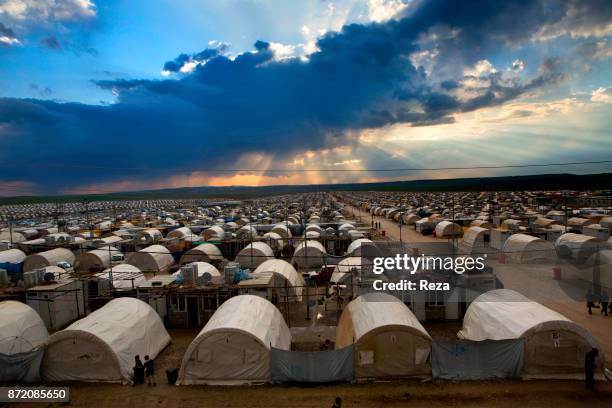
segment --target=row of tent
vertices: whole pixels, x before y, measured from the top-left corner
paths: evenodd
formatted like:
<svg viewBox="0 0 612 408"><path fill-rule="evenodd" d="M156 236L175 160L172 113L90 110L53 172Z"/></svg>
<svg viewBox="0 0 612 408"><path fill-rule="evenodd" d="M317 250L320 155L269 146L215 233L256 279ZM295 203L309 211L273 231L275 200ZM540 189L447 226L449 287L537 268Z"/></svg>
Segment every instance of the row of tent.
<svg viewBox="0 0 612 408"><path fill-rule="evenodd" d="M156 312L146 303L133 298L118 298L88 316L49 336L41 319L31 308L18 302L8 301L0 303L0 382L37 381L40 373L45 381L130 382L134 356L147 354L154 358L172 341ZM274 305L263 298L251 295L240 295L232 298L223 303L189 346L183 358L177 384L238 384L270 381L270 354L272 350L291 350L291 333L280 312ZM585 352L598 347L596 340L586 330L560 314L511 290L502 289L487 292L475 300L467 310L459 338L475 342L520 339L524 340L524 361L521 374L526 377L541 376L550 378L579 376L582 372ZM396 298L385 293L371 293L357 298L349 303L341 316L336 329L336 350L354 347L354 378L387 378L432 375L432 338L407 306ZM600 352L597 362L598 373L603 373L604 357ZM482 356L496 363L501 355Z"/></svg>
<svg viewBox="0 0 612 408"><path fill-rule="evenodd" d="M77 271L105 270L111 267L116 256L121 254L120 250L112 246L106 246L76 255L68 248L56 248L27 256L20 249L11 249L0 252L0 265L5 269L11 269L9 265L14 265L25 272L57 265L61 262L65 262L70 265L74 265ZM125 263L138 267L141 272L156 273L167 273L175 261L167 247L156 244L128 254L125 259ZM244 268L255 268L265 261L275 259L275 249L280 250L277 246L273 248L269 243L258 241L249 244L237 254L236 261ZM298 244L293 255L293 263L300 267L317 267L323 265L327 252L325 248L320 242L313 240L307 240ZM207 262L217 264L223 260L223 256L220 250L216 245L209 243L203 243L186 252L179 261L180 265L196 261ZM273 246L276 241L271 241Z"/></svg>

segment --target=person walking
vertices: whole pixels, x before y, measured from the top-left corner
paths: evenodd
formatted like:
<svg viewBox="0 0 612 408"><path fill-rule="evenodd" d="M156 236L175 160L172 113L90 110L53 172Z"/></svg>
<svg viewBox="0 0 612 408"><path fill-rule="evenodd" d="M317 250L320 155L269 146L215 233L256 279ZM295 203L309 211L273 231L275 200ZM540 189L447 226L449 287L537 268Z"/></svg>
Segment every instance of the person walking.
<svg viewBox="0 0 612 408"><path fill-rule="evenodd" d="M609 304L610 299L608 293L606 289L604 289L601 294L600 299L601 311L600 311L602 315L608 316Z"/></svg>
<svg viewBox="0 0 612 408"><path fill-rule="evenodd" d="M133 368L133 385L142 384L144 383L144 372L145 368L141 360L140 359L139 355L135 355L135 365Z"/></svg>
<svg viewBox="0 0 612 408"><path fill-rule="evenodd" d="M594 297L593 293L591 289L589 289L586 294L586 298L588 313L591 314L592 314L592 308L595 307L594 301Z"/></svg>
<svg viewBox="0 0 612 408"><path fill-rule="evenodd" d="M148 355L146 355L145 358L144 368L148 386L156 386L154 360L150 359Z"/></svg>
<svg viewBox="0 0 612 408"><path fill-rule="evenodd" d="M585 386L588 390L595 391L595 382L594 378L595 362L596 358L598 355L598 348L594 348L585 354Z"/></svg>

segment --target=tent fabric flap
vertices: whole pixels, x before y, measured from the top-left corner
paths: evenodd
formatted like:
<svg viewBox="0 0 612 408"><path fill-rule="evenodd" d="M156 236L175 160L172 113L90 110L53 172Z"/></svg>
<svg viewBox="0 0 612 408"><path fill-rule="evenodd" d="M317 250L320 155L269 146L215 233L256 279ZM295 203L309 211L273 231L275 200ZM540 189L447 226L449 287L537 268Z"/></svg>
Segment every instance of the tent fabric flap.
<svg viewBox="0 0 612 408"><path fill-rule="evenodd" d="M271 383L288 383L292 382L309 383L319 383L352 381L354 377L354 346L349 346L341 349L312 352L289 351L275 348L271 349L270 357Z"/></svg>
<svg viewBox="0 0 612 408"><path fill-rule="evenodd" d="M0 384L18 382L36 382L40 381L40 375L39 371L44 351L42 348L38 348L32 351L9 355L0 353Z"/></svg>
<svg viewBox="0 0 612 408"><path fill-rule="evenodd" d="M436 378L458 380L478 380L504 378L520 378L523 366L524 354L524 339L514 339L512 340L502 340L468 341L464 340L454 341L438 341L432 342L432 376Z"/></svg>

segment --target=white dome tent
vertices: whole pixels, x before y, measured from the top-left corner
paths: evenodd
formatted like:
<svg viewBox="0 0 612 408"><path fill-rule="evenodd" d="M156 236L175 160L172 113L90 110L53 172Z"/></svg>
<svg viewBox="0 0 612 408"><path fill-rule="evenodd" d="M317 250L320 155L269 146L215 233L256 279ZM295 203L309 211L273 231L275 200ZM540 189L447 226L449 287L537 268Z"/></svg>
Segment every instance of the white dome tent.
<svg viewBox="0 0 612 408"><path fill-rule="evenodd" d="M137 252L128 254L126 258L126 262L139 268L144 273L164 274L169 272L168 271L174 262L174 260L168 249L161 245L152 245Z"/></svg>
<svg viewBox="0 0 612 408"><path fill-rule="evenodd" d="M308 224L305 229L306 232L313 231L319 233L320 235L323 231L322 227L318 224Z"/></svg>
<svg viewBox="0 0 612 408"><path fill-rule="evenodd" d="M274 232L278 234L284 239L290 239L292 236L291 231L285 223L278 223L272 228L271 232Z"/></svg>
<svg viewBox="0 0 612 408"><path fill-rule="evenodd" d="M18 264L23 263L27 256L24 252L18 249L7 249L9 250L0 251L0 264Z"/></svg>
<svg viewBox="0 0 612 408"><path fill-rule="evenodd" d="M81 272L99 272L110 267L112 263L113 256L122 255L120 250L111 246L107 246L80 254L76 259L75 266L75 270Z"/></svg>
<svg viewBox="0 0 612 408"><path fill-rule="evenodd" d="M583 262L598 250L599 246L599 242L597 238L587 235L572 233L564 233L555 241L555 249L560 258L572 258L578 261Z"/></svg>
<svg viewBox="0 0 612 408"><path fill-rule="evenodd" d="M263 235L263 242L265 242L271 247L273 251L280 251L284 245L284 242L282 236L275 232L268 232Z"/></svg>
<svg viewBox="0 0 612 408"><path fill-rule="evenodd" d="M338 227L338 231L339 235L348 234L348 232L352 230L356 230L356 227L352 224L348 223L344 223L346 224L343 224Z"/></svg>
<svg viewBox="0 0 612 408"><path fill-rule="evenodd" d="M462 238L459 244L469 250L482 249L485 245L485 237L489 230L488 229L476 226L472 226L467 229Z"/></svg>
<svg viewBox="0 0 612 408"><path fill-rule="evenodd" d="M351 242L347 249L346 255L350 257L374 257L382 255L380 250L372 240L365 238L361 238L355 240Z"/></svg>
<svg viewBox="0 0 612 408"><path fill-rule="evenodd" d="M43 355L43 347L48 337L47 327L34 309L20 302L14 301L2 301L0 305L0 383L25 382L40 381L40 366Z"/></svg>
<svg viewBox="0 0 612 408"><path fill-rule="evenodd" d="M57 248L31 255L30 255L25 259L23 269L24 272L43 268L47 266L55 266L60 262L67 262L71 265L74 265L75 260L75 256L69 249L63 248Z"/></svg>
<svg viewBox="0 0 612 408"><path fill-rule="evenodd" d="M209 228L208 228L202 232L202 238L206 241L215 240L219 240L223 238L225 233L224 229L220 226L216 225Z"/></svg>
<svg viewBox="0 0 612 408"><path fill-rule="evenodd" d="M555 259L555 251L553 246L551 243L539 238L532 236L518 233L510 236L503 245L502 251L510 262L517 263L550 262Z"/></svg>
<svg viewBox="0 0 612 408"><path fill-rule="evenodd" d="M326 250L320 242L311 240L307 240L300 243L297 247L294 253L292 262L300 268L321 267L324 263L324 258L326 254Z"/></svg>
<svg viewBox="0 0 612 408"><path fill-rule="evenodd" d="M98 286L98 296L110 295L111 289L111 278L112 280L112 288L116 291L128 291L135 290L137 286L143 283L147 280L146 278L139 268L133 265L124 263L112 267L112 272L110 268L109 268L95 275Z"/></svg>
<svg viewBox="0 0 612 408"><path fill-rule="evenodd" d="M355 278L354 273L357 276L366 276L372 272L373 262L367 258L361 257L346 257L337 264L330 278L330 282L334 287L330 288L330 290L334 290L338 289L342 295L351 294L354 296L358 294L359 290L359 280ZM335 289L335 285L340 285L340 287ZM383 275L380 279L386 279Z"/></svg>
<svg viewBox="0 0 612 408"><path fill-rule="evenodd" d="M253 242L241 250L236 256L236 260L240 265L241 267L254 269L264 262L268 260L274 259L274 251L264 242Z"/></svg>
<svg viewBox="0 0 612 408"><path fill-rule="evenodd" d="M134 365L134 357L148 355L153 359L169 344L171 340L159 316L149 305L138 299L124 297L109 301L106 305L49 337L41 371L44 380L49 382L66 381L115 382L130 382L132 378L132 369Z"/></svg>
<svg viewBox="0 0 612 408"><path fill-rule="evenodd" d="M460 236L462 234L462 230L461 226L455 223L450 221L445 220L438 223L435 228L435 233L437 238L443 238Z"/></svg>
<svg viewBox="0 0 612 408"><path fill-rule="evenodd" d="M193 233L189 227L181 227L171 231L167 234L166 238L177 238L181 240L192 241L198 241L200 237L199 236L199 235Z"/></svg>
<svg viewBox="0 0 612 408"><path fill-rule="evenodd" d="M159 242L163 237L162 233L159 230L155 229L144 229L140 234L140 240L148 244L153 244Z"/></svg>
<svg viewBox="0 0 612 408"><path fill-rule="evenodd" d="M417 215L412 213L404 213L402 216L402 221L404 225L413 225L421 218Z"/></svg>
<svg viewBox="0 0 612 408"><path fill-rule="evenodd" d="M321 238L321 233L312 230L310 231L306 231L305 236L306 240L307 239L317 240Z"/></svg>
<svg viewBox="0 0 612 408"><path fill-rule="evenodd" d="M287 296L289 302L302 302L302 295L305 284L303 277L299 274L291 264L284 260L278 259L270 259L260 264L254 272L255 275L262 273L274 273L273 287L274 286L282 301Z"/></svg>
<svg viewBox="0 0 612 408"><path fill-rule="evenodd" d="M498 289L484 293L474 300L468 308L463 321L463 327L458 334L458 338L474 341L520 339L525 339L523 376L530 378L584 378L584 367L585 353L594 348L599 348L597 342L587 330L560 314L514 291L506 289ZM600 348L596 369L601 374L603 370L604 356Z"/></svg>
<svg viewBox="0 0 612 408"><path fill-rule="evenodd" d="M350 302L343 312L338 323L336 331L336 350L355 344L355 375L359 378L380 378L418 376L429 376L431 372L430 360L431 346L431 338L410 309L398 299L391 295L383 293L371 293L361 296Z"/></svg>
<svg viewBox="0 0 612 408"><path fill-rule="evenodd" d="M231 298L222 304L189 346L183 358L178 377L178 385L203 384L235 384L270 381L269 351L272 347L289 351L291 344L291 334L279 310L271 303L260 297L252 295L242 295Z"/></svg>
<svg viewBox="0 0 612 408"><path fill-rule="evenodd" d="M236 238L246 240L250 239L254 239L258 236L257 231L253 226L249 224L250 225L245 225L240 228L236 233Z"/></svg>
<svg viewBox="0 0 612 408"><path fill-rule="evenodd" d="M192 249L183 254L180 260L180 265L182 265L193 262L199 262L218 263L223 260L223 256L220 250L216 245L209 243L203 243Z"/></svg>

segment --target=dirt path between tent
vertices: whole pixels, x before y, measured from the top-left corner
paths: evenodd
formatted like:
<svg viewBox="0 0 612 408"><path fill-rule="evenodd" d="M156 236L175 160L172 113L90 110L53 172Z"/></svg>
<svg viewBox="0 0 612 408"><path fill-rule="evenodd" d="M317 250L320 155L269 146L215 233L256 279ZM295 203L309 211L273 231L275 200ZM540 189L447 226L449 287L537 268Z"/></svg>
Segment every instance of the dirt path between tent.
<svg viewBox="0 0 612 408"><path fill-rule="evenodd" d="M402 240L407 243L420 243L443 242L447 241L444 239L437 239L430 236L425 236L415 231L413 226L403 226L401 232ZM399 224L394 221L381 216L374 216L374 221L380 222L381 226L379 233L383 230L385 231L385 236L397 240L400 238L400 229ZM362 222L367 226L371 225L372 215L365 211L349 205L345 204L352 212L356 220Z"/></svg>
<svg viewBox="0 0 612 408"><path fill-rule="evenodd" d="M455 406L468 407L547 407L585 406L594 407L612 407L612 383L598 384L598 393L587 392L580 381L499 381L495 382L468 382L460 383L444 382L422 383L415 382L335 385L310 387L284 386L221 387L189 386L185 387L162 385L156 387L82 384L71 385L71 406L84 406L100 408L139 407L187 408L192 407L292 407L331 407L335 396L343 397L343 407L398 407L402 406L421 407ZM33 404L20 404L15 407L40 406Z"/></svg>

